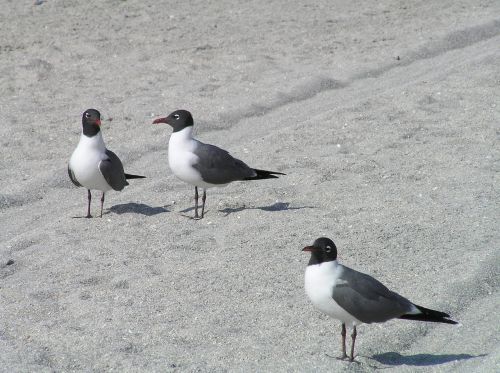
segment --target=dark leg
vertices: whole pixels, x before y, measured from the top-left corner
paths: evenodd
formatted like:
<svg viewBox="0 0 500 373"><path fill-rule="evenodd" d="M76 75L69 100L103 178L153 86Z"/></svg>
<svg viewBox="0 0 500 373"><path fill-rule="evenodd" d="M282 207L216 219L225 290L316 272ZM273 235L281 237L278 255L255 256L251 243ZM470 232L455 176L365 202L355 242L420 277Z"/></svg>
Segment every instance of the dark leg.
<svg viewBox="0 0 500 373"><path fill-rule="evenodd" d="M354 361L354 350L356 335L357 335L356 326L354 326L353 329L353 331L351 335L352 340L351 351L350 360L351 362Z"/></svg>
<svg viewBox="0 0 500 373"><path fill-rule="evenodd" d="M103 207L105 196L105 192L102 193L101 202L101 212L100 216L102 219Z"/></svg>
<svg viewBox="0 0 500 373"><path fill-rule="evenodd" d="M86 218L90 218L92 217L90 213L91 203L91 192L92 191L88 190L88 205L87 214Z"/></svg>
<svg viewBox="0 0 500 373"><path fill-rule="evenodd" d="M346 327L345 323L342 323L342 328L341 332L342 340L342 354L341 359L343 359L347 358L346 349Z"/></svg>
<svg viewBox="0 0 500 373"><path fill-rule="evenodd" d="M202 203L202 207L201 218L205 217L204 216L204 213L206 197L206 189L203 189Z"/></svg>
<svg viewBox="0 0 500 373"><path fill-rule="evenodd" d="M195 214L194 218L197 219L199 219L198 210L198 200L199 196L198 195L198 189L195 185Z"/></svg>

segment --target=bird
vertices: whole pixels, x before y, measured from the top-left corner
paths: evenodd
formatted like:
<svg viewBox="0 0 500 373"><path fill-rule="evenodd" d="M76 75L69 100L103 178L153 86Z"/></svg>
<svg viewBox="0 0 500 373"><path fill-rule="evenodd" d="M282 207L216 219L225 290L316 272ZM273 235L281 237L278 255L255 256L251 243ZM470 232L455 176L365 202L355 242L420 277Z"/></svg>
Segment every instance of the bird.
<svg viewBox="0 0 500 373"><path fill-rule="evenodd" d="M309 262L305 272L305 291L310 300L317 309L330 316L341 321L342 353L340 359L344 360L348 357L346 353L346 327L352 327L352 343L350 352L349 361L354 361L354 347L357 333L356 326L365 323L380 323L396 318L402 319L452 324L458 323L451 319L449 314L423 307L413 303L404 297L390 290L380 282L371 276L357 271L338 263L337 258L337 248L331 239L322 236L314 241L313 246L305 246L302 251L311 253Z"/></svg>
<svg viewBox="0 0 500 373"><path fill-rule="evenodd" d="M195 139L192 134L194 122L191 113L186 110L177 110L165 117L154 120L152 124L167 123L174 129L170 137L168 149L168 158L170 169L181 180L195 187L195 212L194 219L202 219L204 216L206 196L206 189L213 187L223 187L234 181L255 180L279 178L275 175L285 175L284 173L251 168L242 161L233 157L225 150L210 144L206 144ZM198 213L198 188L203 188L201 217Z"/></svg>
<svg viewBox="0 0 500 373"><path fill-rule="evenodd" d="M68 166L68 174L70 179L76 186L86 188L88 192L88 205L86 218L91 218L90 208L91 206L91 190L98 190L102 191L100 217L102 218L104 200L106 192L112 189L120 192L126 186L130 184L126 181L129 179L145 178L145 176L134 175L125 173L122 163L116 154L110 150L106 148L100 128L101 124L101 115L99 111L95 109L88 109L82 115L82 133L78 144L71 156Z"/></svg>

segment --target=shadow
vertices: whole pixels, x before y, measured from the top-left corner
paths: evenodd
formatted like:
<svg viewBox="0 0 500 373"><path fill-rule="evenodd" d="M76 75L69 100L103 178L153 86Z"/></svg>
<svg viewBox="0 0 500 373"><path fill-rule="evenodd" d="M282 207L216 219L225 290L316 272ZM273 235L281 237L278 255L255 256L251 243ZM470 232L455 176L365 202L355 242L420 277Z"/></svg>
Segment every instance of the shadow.
<svg viewBox="0 0 500 373"><path fill-rule="evenodd" d="M400 365L417 366L427 366L443 364L454 361L471 359L486 356L486 354L477 355L463 354L443 354L439 355L427 354L420 354L404 356L396 352L388 352L385 353L374 355L370 358L382 364L396 366Z"/></svg>
<svg viewBox="0 0 500 373"><path fill-rule="evenodd" d="M317 208L312 206L289 207L289 203L278 202L268 206L256 207L248 207L244 206L235 208L225 208L217 211L226 214L223 216L227 216L233 213L237 213L246 210L259 210L271 212L278 211L296 210L310 208ZM193 206L180 211L180 215L195 220L199 220L185 214L189 212L194 212L195 208ZM205 215L211 210L207 209L205 211ZM201 205L199 208L201 213Z"/></svg>
<svg viewBox="0 0 500 373"><path fill-rule="evenodd" d="M104 215L110 213L120 214L131 213L141 214L147 216L151 216L156 215L161 213L170 212L164 207L168 207L168 205L163 207L153 207L140 203L127 203L125 204L120 204L112 206L108 211L104 213Z"/></svg>
<svg viewBox="0 0 500 373"><path fill-rule="evenodd" d="M179 215L181 215L181 216L195 221L202 220L204 220L200 218L196 218L195 219L194 214L195 207L193 206L180 211L179 210ZM209 209L205 209L204 214L205 217L210 210ZM194 213L191 215L189 215L185 214L192 211ZM201 215L201 206L199 206L199 212Z"/></svg>
<svg viewBox="0 0 500 373"><path fill-rule="evenodd" d="M325 356L329 357L329 358L344 362L350 364L356 364L360 365L361 363L355 359L357 355L356 355L353 361L349 361L351 360L347 357L343 357L328 355L330 354L325 353Z"/></svg>
<svg viewBox="0 0 500 373"><path fill-rule="evenodd" d="M280 211L296 210L303 209L311 209L317 207L312 206L308 206L290 207L290 203L284 202L278 202L268 206L256 207L248 207L244 206L236 208L225 208L218 211L224 213L226 217L230 214L240 212L244 210L259 210L271 212Z"/></svg>

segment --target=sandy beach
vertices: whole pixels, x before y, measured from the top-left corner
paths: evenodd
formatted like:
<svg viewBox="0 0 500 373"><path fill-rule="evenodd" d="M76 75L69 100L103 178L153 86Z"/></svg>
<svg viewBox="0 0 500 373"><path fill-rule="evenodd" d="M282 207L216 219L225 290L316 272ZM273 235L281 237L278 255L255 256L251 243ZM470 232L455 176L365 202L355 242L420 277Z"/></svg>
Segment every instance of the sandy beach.
<svg viewBox="0 0 500 373"><path fill-rule="evenodd" d="M500 236L499 231L500 139L500 3L496 1L263 1L153 1L149 0L27 1L3 1L0 10L0 109L4 125L0 126L0 372L339 372L366 372L382 369L400 372L498 372L500 368ZM417 304L448 312L461 324L457 326L399 320L359 327L355 363L340 361L340 323L314 309L304 293L304 273L309 257L300 250L322 235L335 240L341 263L369 274ZM193 188L175 177L167 165L169 126L150 123L176 109L188 109L194 116L196 137L221 147L253 167L287 173L279 179L237 183L208 190L206 217L192 221ZM90 107L103 113L102 130L106 145L120 157L128 173L146 175L119 192L107 192L103 218L86 219L86 190L73 185L67 176L67 164L81 134L81 114ZM98 215L100 193L94 192L92 214Z"/></svg>

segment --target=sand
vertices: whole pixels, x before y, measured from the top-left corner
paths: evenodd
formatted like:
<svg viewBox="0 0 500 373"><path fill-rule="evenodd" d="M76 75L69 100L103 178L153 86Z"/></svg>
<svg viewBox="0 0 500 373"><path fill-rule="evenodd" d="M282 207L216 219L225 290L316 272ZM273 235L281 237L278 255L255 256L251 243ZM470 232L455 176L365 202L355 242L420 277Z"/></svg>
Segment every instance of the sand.
<svg viewBox="0 0 500 373"><path fill-rule="evenodd" d="M311 372L392 370L397 371L492 372L500 370L499 312L500 296L499 213L500 3L496 1L252 1L76 1L48 0L40 3L4 0L0 9L0 151L0 372L120 371ZM461 325L428 324L399 320L359 327L356 363L340 362L340 324L314 309L304 294L303 275L309 257L299 250L324 234L336 241L340 262L372 275L418 304L449 312ZM171 174L167 164L168 126L152 126L152 119L180 108L193 112L197 138L223 147L252 166L287 173L279 179L235 184L208 192L206 219L192 221L193 190ZM107 193L104 218L85 219L86 191L71 184L65 167L81 133L81 113L92 106L103 113L103 135L108 147L120 156L127 172L146 175L148 179L132 180L124 191ZM93 214L99 212L99 193L94 193Z"/></svg>

